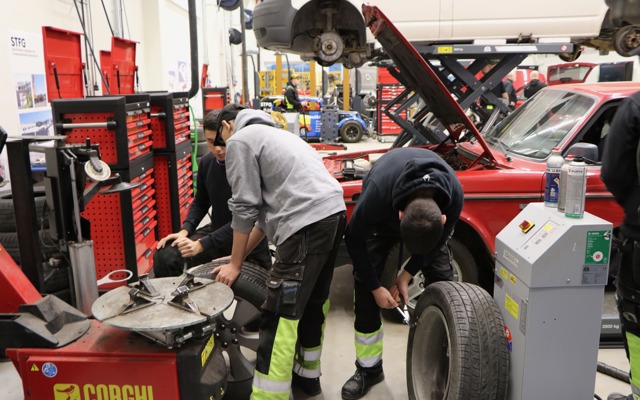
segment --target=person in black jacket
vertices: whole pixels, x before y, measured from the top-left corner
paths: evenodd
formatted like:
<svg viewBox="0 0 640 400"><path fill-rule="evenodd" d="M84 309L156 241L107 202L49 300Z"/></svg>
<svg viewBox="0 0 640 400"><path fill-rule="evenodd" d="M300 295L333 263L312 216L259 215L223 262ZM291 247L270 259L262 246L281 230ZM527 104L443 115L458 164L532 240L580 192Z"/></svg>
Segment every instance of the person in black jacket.
<svg viewBox="0 0 640 400"><path fill-rule="evenodd" d="M507 77L503 82L504 87L509 99L508 105L511 110L515 110L517 102L517 95L516 90L514 86L515 72L510 72Z"/></svg>
<svg viewBox="0 0 640 400"><path fill-rule="evenodd" d="M625 217L620 229L620 256L616 282L617 290L617 300L626 352L632 371L637 371L640 366L640 299L640 249L640 217L638 208L640 204L640 184L636 161L640 135L640 91L623 101L617 110L608 133L602 159L601 178L618 203L624 209ZM633 393L640 393L640 377L630 373L630 382ZM624 395L614 393L608 396L608 400L634 399L633 395Z"/></svg>
<svg viewBox="0 0 640 400"><path fill-rule="evenodd" d="M543 88L547 86L547 84L539 80L540 76L538 71L532 71L530 75L531 80L526 86L524 90L524 94L525 98L529 99L531 97L536 93Z"/></svg>
<svg viewBox="0 0 640 400"><path fill-rule="evenodd" d="M228 207L228 201L231 197L231 188L227 180L225 162L226 148L216 143L218 109L208 112L203 122L205 135L210 152L203 156L198 167L197 186L198 190L180 232L170 234L158 241L157 250L154 256L154 277L180 276L184 269L185 259L190 266L196 266L231 254L233 235L231 224L232 215ZM246 259L265 268L270 267L272 262L266 239L264 239ZM211 222L198 230L198 226L207 213L210 207L212 208Z"/></svg>
<svg viewBox="0 0 640 400"><path fill-rule="evenodd" d="M356 372L342 387L342 399L358 399L365 395L373 385L385 379L382 368L382 336L380 308L395 308L408 298L408 283L420 269L429 283L452 279L451 257L447 244L462 210L463 202L463 189L453 169L438 155L430 150L418 148L398 148L390 151L381 157L363 180L362 191L347 227L345 238L348 251L354 267L355 311ZM411 254L411 258L397 278L391 290L382 286L380 281L390 250L399 243L403 244Z"/></svg>
<svg viewBox="0 0 640 400"><path fill-rule="evenodd" d="M302 107L306 106L306 102L300 101L299 96L297 90L299 83L299 77L296 75L292 75L288 83L287 82L287 87L284 95L285 99L286 110L289 112L299 111L298 112L302 111Z"/></svg>

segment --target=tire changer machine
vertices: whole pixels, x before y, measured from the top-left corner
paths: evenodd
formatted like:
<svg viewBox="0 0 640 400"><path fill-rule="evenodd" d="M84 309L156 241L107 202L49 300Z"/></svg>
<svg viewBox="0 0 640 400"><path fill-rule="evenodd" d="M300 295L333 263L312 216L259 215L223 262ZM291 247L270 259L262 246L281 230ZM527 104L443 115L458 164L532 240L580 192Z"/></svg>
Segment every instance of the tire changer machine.
<svg viewBox="0 0 640 400"><path fill-rule="evenodd" d="M62 236L57 237L60 249L66 253L72 267L72 297L75 308L53 295L42 295L37 279L32 279L25 260L18 266L0 245L0 355L10 358L21 376L25 399L46 400L128 400L222 399L226 388L228 370L221 349L225 344L218 340L221 327L214 320L233 303L233 292L228 286L188 274L184 277L150 279L142 274L139 280L116 288L98 297L98 287L104 279L96 280L92 242L82 233L88 231L78 215L84 206L95 194L114 195L123 190L130 190L134 185L122 182L119 176L111 177L108 165L100 160L97 145L67 145L64 136L55 136L53 147L33 146L40 138L16 140L7 143L17 222L24 223L24 215L35 214L32 200L20 193L27 185L16 184L21 174L30 181L29 151L38 148L45 153L47 166L47 194L57 221L67 228ZM37 232L27 232L27 237L38 238ZM98 188L111 185L109 189L98 192ZM21 197L24 204L18 204Z"/></svg>
<svg viewBox="0 0 640 400"><path fill-rule="evenodd" d="M531 203L497 235L494 295L505 324L510 356L509 400L558 399L592 399L594 394L604 289L607 282L613 224L588 213L579 219L569 218L554 208L545 207L543 203Z"/></svg>

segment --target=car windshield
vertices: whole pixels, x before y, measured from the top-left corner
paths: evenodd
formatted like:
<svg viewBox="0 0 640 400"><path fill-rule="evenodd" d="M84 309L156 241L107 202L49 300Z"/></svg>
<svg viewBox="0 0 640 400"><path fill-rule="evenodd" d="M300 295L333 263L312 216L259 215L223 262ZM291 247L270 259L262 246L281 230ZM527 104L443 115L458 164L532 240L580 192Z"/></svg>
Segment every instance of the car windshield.
<svg viewBox="0 0 640 400"><path fill-rule="evenodd" d="M557 90L543 90L537 94L489 131L485 137L486 141L499 151L539 159L545 159L554 147L558 146L563 139L582 119L587 112L595 103L594 99L577 93Z"/></svg>

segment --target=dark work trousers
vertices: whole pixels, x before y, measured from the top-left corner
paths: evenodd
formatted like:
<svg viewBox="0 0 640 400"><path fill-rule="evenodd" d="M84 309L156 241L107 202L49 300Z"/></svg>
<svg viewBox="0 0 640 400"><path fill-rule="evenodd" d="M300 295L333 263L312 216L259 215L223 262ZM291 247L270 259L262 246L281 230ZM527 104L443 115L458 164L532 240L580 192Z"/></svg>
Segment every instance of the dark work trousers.
<svg viewBox="0 0 640 400"><path fill-rule="evenodd" d="M183 273L185 261L187 262L187 269L210 262L215 259L231 255L232 231L230 228L229 230L228 246L209 249L195 256L185 260L181 255L177 247L171 247L172 241L168 241L162 249L158 249L154 255L154 260L153 269L155 277L164 277L177 276ZM271 261L266 242L258 245L254 251L248 256L246 260L268 269L271 264ZM208 224L198 229L188 238L195 241L210 234L213 230L211 224Z"/></svg>
<svg viewBox="0 0 640 400"><path fill-rule="evenodd" d="M260 342L257 354L256 370L268 379L273 376L291 376L293 360L283 359L282 354L294 354L294 347L311 348L321 346L325 319L324 306L328 299L338 248L344 232L346 221L346 212L339 212L305 227L288 238L277 247L275 263L269 271L267 299L263 306L261 317ZM297 339L295 336L296 330L291 333L294 337L278 338L278 326L283 321L298 321L297 326Z"/></svg>
<svg viewBox="0 0 640 400"><path fill-rule="evenodd" d="M354 281L354 303L355 321L354 326L356 331L362 333L371 333L380 329L381 325L381 320L380 309L376 302L374 297L370 290L356 280ZM375 269L378 279L381 279L391 248L398 244L399 240L393 237L377 235L368 240L367 246L370 259L372 265ZM451 261L451 254L447 243L439 251L438 255L430 264L422 266L422 271L426 282L431 283L439 281L451 280L453 276Z"/></svg>

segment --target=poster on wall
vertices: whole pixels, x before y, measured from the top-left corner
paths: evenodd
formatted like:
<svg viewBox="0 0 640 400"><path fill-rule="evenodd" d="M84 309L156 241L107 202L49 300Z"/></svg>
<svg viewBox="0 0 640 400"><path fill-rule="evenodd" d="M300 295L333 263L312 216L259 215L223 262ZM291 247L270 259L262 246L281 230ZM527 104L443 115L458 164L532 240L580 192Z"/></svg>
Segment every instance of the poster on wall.
<svg viewBox="0 0 640 400"><path fill-rule="evenodd" d="M21 31L9 31L11 47L10 63L19 123L19 135L36 135L40 136L53 135L53 128L51 112L47 97L42 38L41 34Z"/></svg>
<svg viewBox="0 0 640 400"><path fill-rule="evenodd" d="M11 54L9 59L11 78L13 85L12 93L15 98L16 113L18 121L18 132L8 132L12 135L50 136L54 134L52 114L47 94L42 37L41 33L9 30L10 50ZM35 165L44 163L44 154L31 152L31 163Z"/></svg>

